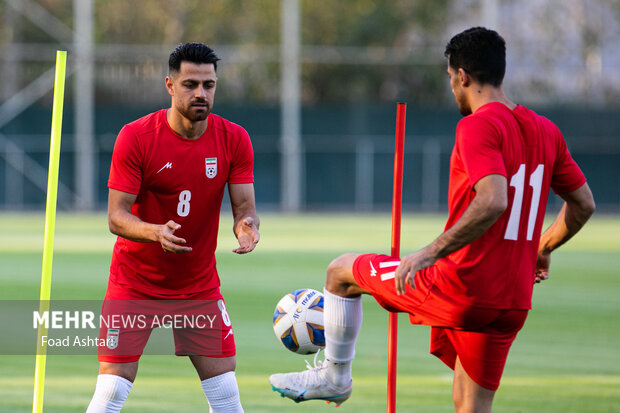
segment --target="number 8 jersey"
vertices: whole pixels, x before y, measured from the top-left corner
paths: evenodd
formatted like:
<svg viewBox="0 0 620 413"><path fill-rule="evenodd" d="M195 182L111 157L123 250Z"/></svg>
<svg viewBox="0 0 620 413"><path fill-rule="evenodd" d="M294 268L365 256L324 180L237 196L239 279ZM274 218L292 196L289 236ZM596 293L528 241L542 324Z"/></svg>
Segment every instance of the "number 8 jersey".
<svg viewBox="0 0 620 413"><path fill-rule="evenodd" d="M481 106L475 113L462 119L457 126L456 140L451 159L449 194L449 214L446 231L457 222L476 195L473 186L484 176L498 174L506 177L508 184L508 207L501 217L477 240L437 262L438 272L435 287L465 305L484 308L509 309L530 309L538 247L550 188L560 194L576 190L586 182L585 177L570 155L559 129L549 120L520 105L513 110L498 101Z"/></svg>
<svg viewBox="0 0 620 413"><path fill-rule="evenodd" d="M163 225L171 219L182 226L174 235L185 239L193 251L183 254L165 253L159 243L145 243L132 241L119 237L115 243L110 272L110 282L127 285L138 290L164 296L183 295L200 292L219 287L220 283L216 268L215 255L221 204L226 184L253 183L253 152L248 134L242 127L213 114L209 114L207 128L203 135L195 139L186 139L175 133L167 123L166 110L164 109L148 115L124 126L118 136L114 147L108 184L109 188L138 195L130 212L145 222Z"/></svg>

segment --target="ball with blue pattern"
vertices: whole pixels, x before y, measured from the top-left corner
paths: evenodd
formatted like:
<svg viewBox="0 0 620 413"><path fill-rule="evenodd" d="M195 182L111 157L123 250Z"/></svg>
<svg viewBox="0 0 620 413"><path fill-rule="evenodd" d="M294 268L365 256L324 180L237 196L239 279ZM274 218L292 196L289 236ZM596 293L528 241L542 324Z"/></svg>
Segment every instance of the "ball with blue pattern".
<svg viewBox="0 0 620 413"><path fill-rule="evenodd" d="M323 295L318 291L311 289L298 289L287 294L280 300L276 306L273 317L273 326L276 337L290 351L300 354L308 354L315 353L320 349L325 347L323 316Z"/></svg>

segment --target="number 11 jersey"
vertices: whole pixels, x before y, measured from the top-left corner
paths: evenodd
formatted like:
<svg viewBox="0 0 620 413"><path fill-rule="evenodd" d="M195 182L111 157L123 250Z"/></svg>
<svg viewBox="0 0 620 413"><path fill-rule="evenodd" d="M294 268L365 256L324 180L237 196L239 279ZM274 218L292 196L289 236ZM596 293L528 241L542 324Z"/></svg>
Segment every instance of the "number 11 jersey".
<svg viewBox="0 0 620 413"><path fill-rule="evenodd" d="M472 307L503 309L530 309L538 247L550 188L560 194L576 190L586 182L585 177L568 152L565 141L558 128L549 120L520 105L513 110L498 101L481 106L475 113L462 119L457 126L455 145L451 157L449 192L449 216L445 230L452 227L460 218L476 195L473 188L480 179L491 174L498 174L506 177L508 185L508 205L506 210L486 232L472 243L442 259L437 261L438 273L435 282L436 287L453 300Z"/></svg>

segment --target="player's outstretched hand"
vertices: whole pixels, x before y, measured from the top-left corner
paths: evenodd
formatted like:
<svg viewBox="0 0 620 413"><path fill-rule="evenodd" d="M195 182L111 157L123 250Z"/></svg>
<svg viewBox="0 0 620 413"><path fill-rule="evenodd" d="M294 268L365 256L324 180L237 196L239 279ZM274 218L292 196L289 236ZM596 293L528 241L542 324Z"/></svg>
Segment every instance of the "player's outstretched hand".
<svg viewBox="0 0 620 413"><path fill-rule="evenodd" d="M536 271L535 276L535 283L540 283L540 282L548 279L549 277L550 257L550 253L539 252L537 259Z"/></svg>
<svg viewBox="0 0 620 413"><path fill-rule="evenodd" d="M406 285L408 284L415 289L414 279L417 272L434 264L436 260L429 252L427 247L412 254L406 256L402 258L400 264L396 270L395 275L395 286L397 294L402 296L406 291Z"/></svg>
<svg viewBox="0 0 620 413"><path fill-rule="evenodd" d="M238 223L235 231L239 244L239 248L234 249L233 252L239 254L244 254L253 251L259 241L260 237L259 231L253 218L251 217L247 217Z"/></svg>
<svg viewBox="0 0 620 413"><path fill-rule="evenodd" d="M186 253L192 251L192 248L181 244L187 244L185 239L174 236L175 231L181 228L181 225L171 220L165 224L160 226L158 236L157 238L161 245L164 251L168 252L177 253Z"/></svg>

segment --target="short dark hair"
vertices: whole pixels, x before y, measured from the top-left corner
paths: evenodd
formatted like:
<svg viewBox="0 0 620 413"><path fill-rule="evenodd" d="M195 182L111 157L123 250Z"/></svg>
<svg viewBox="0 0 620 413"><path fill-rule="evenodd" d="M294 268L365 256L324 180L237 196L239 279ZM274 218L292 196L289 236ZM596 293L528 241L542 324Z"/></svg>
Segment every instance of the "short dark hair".
<svg viewBox="0 0 620 413"><path fill-rule="evenodd" d="M217 62L219 59L212 48L202 43L194 42L189 43L179 44L172 52L169 57L169 72L178 72L183 61L199 64L213 64L216 71L217 69Z"/></svg>
<svg viewBox="0 0 620 413"><path fill-rule="evenodd" d="M505 74L506 64L506 49L504 39L495 31L480 27L473 27L462 32L456 35L448 42L444 53L448 60L449 66L456 70L462 68L476 80L482 84L489 84L496 87L501 85Z"/></svg>

